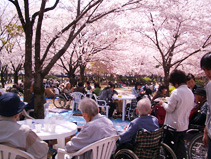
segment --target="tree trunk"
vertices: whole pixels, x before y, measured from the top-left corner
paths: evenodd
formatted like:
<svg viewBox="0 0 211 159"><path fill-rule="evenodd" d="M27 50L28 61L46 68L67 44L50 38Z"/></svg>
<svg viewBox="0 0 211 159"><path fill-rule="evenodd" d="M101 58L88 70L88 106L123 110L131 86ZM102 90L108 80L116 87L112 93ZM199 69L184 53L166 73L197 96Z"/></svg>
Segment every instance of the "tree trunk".
<svg viewBox="0 0 211 159"><path fill-rule="evenodd" d="M7 66L6 65L2 67L1 68L1 78L2 88L5 88L5 84L6 80L5 82L5 77L7 73Z"/></svg>
<svg viewBox="0 0 211 159"><path fill-rule="evenodd" d="M25 73L24 78L25 76L24 81L24 101L27 102L31 99L31 95L30 88L32 80L32 34L33 36L31 27L27 28L25 35L26 35L25 48L25 62L24 67Z"/></svg>
<svg viewBox="0 0 211 159"><path fill-rule="evenodd" d="M170 68L164 68L164 84L168 87L166 88L169 88L169 74ZM168 89L167 90L167 94L169 97L169 89Z"/></svg>
<svg viewBox="0 0 211 159"><path fill-rule="evenodd" d="M37 73L35 76L34 91L34 103L35 107L34 110L35 108L34 113L34 117L38 119L43 119L44 117L44 107L43 105L45 100L44 93L45 89L44 91L43 79L44 79L41 74L42 73Z"/></svg>
<svg viewBox="0 0 211 159"><path fill-rule="evenodd" d="M2 88L5 88L5 84L4 75L1 71L1 80Z"/></svg>
<svg viewBox="0 0 211 159"><path fill-rule="evenodd" d="M85 65L81 65L80 68L80 80L83 82L85 82L85 76L84 76L86 65L84 66Z"/></svg>
<svg viewBox="0 0 211 159"><path fill-rule="evenodd" d="M18 84L18 71L16 71L18 70L14 71L14 84Z"/></svg>
<svg viewBox="0 0 211 159"><path fill-rule="evenodd" d="M4 74L4 82L5 84L7 80L8 82L8 70L6 66ZM10 79L11 79L11 78L10 77Z"/></svg>

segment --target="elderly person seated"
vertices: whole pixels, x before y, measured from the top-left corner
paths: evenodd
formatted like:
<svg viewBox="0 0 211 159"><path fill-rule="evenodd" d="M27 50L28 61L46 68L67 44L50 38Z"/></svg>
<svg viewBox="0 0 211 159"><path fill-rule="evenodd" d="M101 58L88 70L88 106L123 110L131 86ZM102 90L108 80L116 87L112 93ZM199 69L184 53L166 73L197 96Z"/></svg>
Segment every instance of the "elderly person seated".
<svg viewBox="0 0 211 159"><path fill-rule="evenodd" d="M24 125L20 125L15 121L18 119L19 113L20 113L24 110L25 105L15 93L6 93L0 96L0 128L1 126L0 133L0 143L9 146L16 148L18 148L27 152L34 156L37 159L47 158L46 157L49 149L47 143L41 140L28 126Z"/></svg>
<svg viewBox="0 0 211 159"><path fill-rule="evenodd" d="M139 101L137 104L137 110L139 114L139 117L130 122L129 126L127 127L125 132L120 135L118 143L119 144L118 149L127 148L132 149L135 142L136 135L138 130L142 128L147 130L151 132L159 129L158 119L154 116L148 114L151 108L151 103L149 99L148 98L144 98L140 100Z"/></svg>
<svg viewBox="0 0 211 159"><path fill-rule="evenodd" d="M83 117L86 121L86 123L81 130L76 136L71 139L71 141L67 142L66 147L67 152L71 153L75 152L92 143L107 137L116 135L118 134L112 123L109 119L104 116L100 115L99 112L98 107L95 101L92 99L86 97L84 98L83 98L79 104L79 109L82 113ZM87 152L81 156L82 158L87 159L92 158L90 152Z"/></svg>
<svg viewBox="0 0 211 159"><path fill-rule="evenodd" d="M206 120L207 109L208 103L206 97L206 93L205 89L201 87L201 88L199 87L195 89L194 93L195 101L197 104L192 108L189 118L189 127L191 123L192 124L199 125L204 125Z"/></svg>

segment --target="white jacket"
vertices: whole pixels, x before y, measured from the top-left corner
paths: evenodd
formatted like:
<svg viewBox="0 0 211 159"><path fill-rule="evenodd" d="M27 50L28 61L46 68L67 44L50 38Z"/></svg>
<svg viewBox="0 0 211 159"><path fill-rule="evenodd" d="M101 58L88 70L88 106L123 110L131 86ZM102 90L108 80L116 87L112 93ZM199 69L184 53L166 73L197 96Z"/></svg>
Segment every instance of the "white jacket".
<svg viewBox="0 0 211 159"><path fill-rule="evenodd" d="M190 112L194 105L194 96L192 92L187 86L188 85L182 85L180 86L174 90L173 90L169 99L168 104L167 103L163 103L163 106L166 111L166 115L165 119L164 124L169 125L174 128L177 130L175 131L184 131L188 129L189 122L189 118Z"/></svg>

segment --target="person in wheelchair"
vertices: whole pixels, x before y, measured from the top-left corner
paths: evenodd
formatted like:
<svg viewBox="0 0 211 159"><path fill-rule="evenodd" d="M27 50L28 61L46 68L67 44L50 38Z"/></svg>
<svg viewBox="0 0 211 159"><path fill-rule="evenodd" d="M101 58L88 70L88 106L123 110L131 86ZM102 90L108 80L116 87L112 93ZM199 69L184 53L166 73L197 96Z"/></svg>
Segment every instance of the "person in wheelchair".
<svg viewBox="0 0 211 159"><path fill-rule="evenodd" d="M121 134L118 141L117 142L117 151L124 148L131 149L135 143L135 141L136 135L139 129L145 129L150 132L155 131L159 129L158 119L154 116L148 114L151 108L151 103L149 99L148 98L144 98L140 100L139 101L137 104L137 110L139 114L139 117L130 122L129 126L127 127L125 132Z"/></svg>
<svg viewBox="0 0 211 159"><path fill-rule="evenodd" d="M206 120L207 108L208 103L206 97L206 93L205 89L201 87L202 88L196 88L194 92L195 100L196 104L197 103L191 111L189 118L189 128L192 125L204 125Z"/></svg>

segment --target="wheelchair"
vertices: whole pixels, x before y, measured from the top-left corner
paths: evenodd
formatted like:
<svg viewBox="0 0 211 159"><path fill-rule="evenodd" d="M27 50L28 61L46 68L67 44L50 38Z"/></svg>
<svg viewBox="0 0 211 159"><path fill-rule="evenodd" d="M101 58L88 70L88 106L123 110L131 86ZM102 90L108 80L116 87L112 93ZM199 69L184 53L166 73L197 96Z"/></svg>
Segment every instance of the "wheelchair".
<svg viewBox="0 0 211 159"><path fill-rule="evenodd" d="M132 120L138 117L138 113L136 111L137 104L137 100L135 99L131 100L131 103L127 104L126 113L126 117L129 118L127 119L131 121Z"/></svg>
<svg viewBox="0 0 211 159"><path fill-rule="evenodd" d="M189 125L189 128L187 132L186 131L186 136L185 140L187 145L187 150L188 158L191 159L206 159L207 157L207 148L204 147L202 140L204 132L203 133L204 127L204 125Z"/></svg>
<svg viewBox="0 0 211 159"><path fill-rule="evenodd" d="M136 139L133 151L129 149L121 149L114 155L114 159L161 159L170 158L175 159L177 158L175 154L171 148L169 146L162 142L163 135L165 126L154 132L149 132L144 129L142 129L137 132Z"/></svg>

